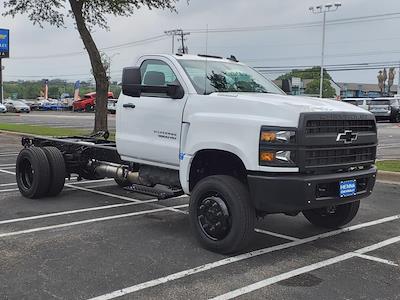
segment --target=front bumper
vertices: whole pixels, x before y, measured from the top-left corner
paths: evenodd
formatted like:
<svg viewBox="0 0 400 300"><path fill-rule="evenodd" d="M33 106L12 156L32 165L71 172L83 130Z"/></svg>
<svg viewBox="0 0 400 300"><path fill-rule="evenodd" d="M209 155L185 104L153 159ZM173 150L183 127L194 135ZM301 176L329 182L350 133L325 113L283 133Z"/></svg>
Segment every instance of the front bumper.
<svg viewBox="0 0 400 300"><path fill-rule="evenodd" d="M253 204L257 210L268 213L288 213L348 203L364 198L370 195L375 184L377 169L374 167L369 169L345 173L337 173L320 175L288 174L271 175L259 174L248 174L248 183L251 197ZM357 195L344 198L339 197L339 185L340 181L353 180L357 180Z"/></svg>

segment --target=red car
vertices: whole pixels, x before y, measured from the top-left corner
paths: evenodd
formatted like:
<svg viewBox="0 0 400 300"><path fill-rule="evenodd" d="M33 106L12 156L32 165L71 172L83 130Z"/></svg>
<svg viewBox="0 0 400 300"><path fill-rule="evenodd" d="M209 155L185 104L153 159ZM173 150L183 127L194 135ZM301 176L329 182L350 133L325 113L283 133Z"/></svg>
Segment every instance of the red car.
<svg viewBox="0 0 400 300"><path fill-rule="evenodd" d="M76 111L85 111L89 112L94 110L95 107L96 93L94 92L86 94L82 99L73 102L73 110ZM113 93L111 92L108 93L108 98L111 99L115 98L114 97Z"/></svg>

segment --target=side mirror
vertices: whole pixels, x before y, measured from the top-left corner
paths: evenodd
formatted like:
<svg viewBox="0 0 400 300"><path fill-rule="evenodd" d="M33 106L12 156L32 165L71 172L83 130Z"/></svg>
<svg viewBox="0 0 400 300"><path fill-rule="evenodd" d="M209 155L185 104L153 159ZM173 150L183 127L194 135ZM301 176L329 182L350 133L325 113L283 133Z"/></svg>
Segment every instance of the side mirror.
<svg viewBox="0 0 400 300"><path fill-rule="evenodd" d="M128 96L135 97L140 97L141 91L141 80L142 82L140 68L136 67L128 67L130 68L125 68L123 69L122 82L122 90L123 94Z"/></svg>
<svg viewBox="0 0 400 300"><path fill-rule="evenodd" d="M282 80L282 89L285 93L290 95L291 93L292 95L292 87L291 83L289 79L286 79Z"/></svg>
<svg viewBox="0 0 400 300"><path fill-rule="evenodd" d="M184 89L179 85L168 85L167 88L168 88L167 92L167 96L171 97L173 99L182 99L184 96Z"/></svg>

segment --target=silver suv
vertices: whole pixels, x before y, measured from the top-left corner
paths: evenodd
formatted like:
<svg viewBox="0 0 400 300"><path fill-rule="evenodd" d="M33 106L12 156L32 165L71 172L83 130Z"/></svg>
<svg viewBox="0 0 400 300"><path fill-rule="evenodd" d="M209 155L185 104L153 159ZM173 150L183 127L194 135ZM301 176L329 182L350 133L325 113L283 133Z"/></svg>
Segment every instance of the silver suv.
<svg viewBox="0 0 400 300"><path fill-rule="evenodd" d="M393 123L400 123L400 98L374 98L376 99L367 100L368 108L369 111L374 114L377 120L388 120Z"/></svg>

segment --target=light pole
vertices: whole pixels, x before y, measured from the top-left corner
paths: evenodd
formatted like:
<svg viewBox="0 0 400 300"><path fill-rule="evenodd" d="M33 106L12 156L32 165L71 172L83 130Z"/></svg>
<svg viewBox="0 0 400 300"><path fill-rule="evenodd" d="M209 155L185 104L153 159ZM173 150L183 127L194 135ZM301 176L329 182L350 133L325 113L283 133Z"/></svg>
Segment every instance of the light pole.
<svg viewBox="0 0 400 300"><path fill-rule="evenodd" d="M321 64L320 86L320 98L324 97L323 96L323 89L324 67L325 46L326 26L326 14L329 12L333 12L338 10L342 5L341 3L337 2L333 4L329 3L324 5L319 5L315 7L310 7L309 9L312 13L317 14L323 14L323 28L322 43Z"/></svg>

